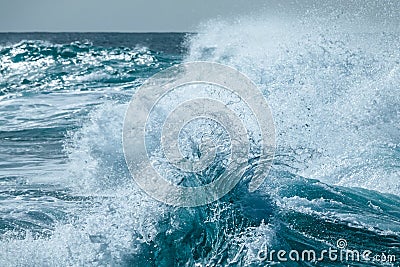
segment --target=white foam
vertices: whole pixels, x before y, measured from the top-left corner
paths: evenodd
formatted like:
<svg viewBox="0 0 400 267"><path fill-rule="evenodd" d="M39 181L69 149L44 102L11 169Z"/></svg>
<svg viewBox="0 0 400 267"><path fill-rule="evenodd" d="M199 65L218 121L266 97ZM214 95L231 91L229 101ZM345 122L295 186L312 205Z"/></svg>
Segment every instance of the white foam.
<svg viewBox="0 0 400 267"><path fill-rule="evenodd" d="M398 106L400 102L399 35L395 33L381 33L386 27L374 28L375 32L367 34L357 32L351 26L354 20L349 20L347 27L340 16L326 19L308 17L287 22L271 18L244 18L233 21L222 21L206 23L199 29L200 33L189 41L189 52L186 61L207 60L227 64L240 70L256 83L263 92L274 114L277 132L277 158L296 169L298 174L311 178L315 178L331 184L362 187L379 191L400 194L400 186L398 156L399 150L400 114Z"/></svg>

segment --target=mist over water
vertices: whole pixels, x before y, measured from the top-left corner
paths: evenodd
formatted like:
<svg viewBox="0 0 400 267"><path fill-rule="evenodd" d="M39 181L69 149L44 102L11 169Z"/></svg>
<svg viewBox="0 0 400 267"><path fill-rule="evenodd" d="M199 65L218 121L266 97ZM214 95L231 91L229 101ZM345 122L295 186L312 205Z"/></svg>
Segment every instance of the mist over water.
<svg viewBox="0 0 400 267"><path fill-rule="evenodd" d="M400 36L384 23L379 26L368 24L365 31L353 26L357 21L347 13L331 12L324 19L311 11L302 18L273 18L261 15L229 21L217 20L202 24L197 35L186 35L185 49L165 50L180 45L183 35L153 37L151 46L132 37L132 45L123 45L116 39L115 43L97 44L84 35L78 35L73 42L60 35L54 41L45 36L29 36L28 40L13 42L2 41L0 49L0 159L0 202L1 266L192 266L198 264L242 266L265 265L257 255L261 249L313 249L318 251L336 246L336 241L341 238L347 239L349 248L397 255L400 259L400 168L400 124ZM277 149L273 166L262 186L255 193L249 193L243 181L233 191L217 202L197 208L176 208L162 204L143 193L132 180L125 162L122 147L122 125L128 103L140 84L154 73L177 63L197 60L217 62L236 68L250 78L261 90L271 108L275 120ZM311 265L309 262L291 262L292 266ZM342 266L344 262L325 262L321 264ZM388 17L396 11L388 4ZM363 267L371 263L353 263Z"/></svg>

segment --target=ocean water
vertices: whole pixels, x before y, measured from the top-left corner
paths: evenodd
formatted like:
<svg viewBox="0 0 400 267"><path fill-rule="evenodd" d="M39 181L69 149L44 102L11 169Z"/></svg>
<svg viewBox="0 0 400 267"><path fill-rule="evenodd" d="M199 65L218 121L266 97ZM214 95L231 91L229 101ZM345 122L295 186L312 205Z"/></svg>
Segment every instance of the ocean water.
<svg viewBox="0 0 400 267"><path fill-rule="evenodd" d="M304 23L301 29L275 21L247 19L233 22L215 21L200 26L198 34L36 33L0 33L0 266L315 266L400 266L400 35L384 31L364 32L347 31L336 27L311 27ZM154 200L139 189L131 177L125 162L122 147L122 125L128 103L143 81L159 71L179 63L196 60L218 62L234 67L248 76L262 91L274 115L277 147L273 165L261 187L251 194L241 182L231 192L217 202L196 208L181 208L169 206ZM382 260L369 261L323 260L284 261L262 257L274 250L320 251L338 247L338 240L348 243L346 248L360 251L369 250Z"/></svg>

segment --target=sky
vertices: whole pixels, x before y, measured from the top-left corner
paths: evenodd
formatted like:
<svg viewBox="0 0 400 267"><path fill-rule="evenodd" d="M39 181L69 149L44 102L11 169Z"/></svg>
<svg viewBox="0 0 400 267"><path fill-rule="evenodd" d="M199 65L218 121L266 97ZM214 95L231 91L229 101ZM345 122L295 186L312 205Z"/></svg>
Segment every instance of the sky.
<svg viewBox="0 0 400 267"><path fill-rule="evenodd" d="M104 31L133 32L182 32L193 31L200 22L209 19L224 16L237 16L248 14L265 6L266 0L157 0L31 0L0 0L0 32L41 31Z"/></svg>
<svg viewBox="0 0 400 267"><path fill-rule="evenodd" d="M0 0L0 32L30 32L34 31L67 32L188 32L194 32L199 24L210 19L216 19L237 18L243 16L255 16L260 13L275 14L279 11L289 16L296 14L304 14L309 10L315 8L323 10L327 2L314 0L188 0L31 0ZM391 1L396 4L380 4L385 1L368 1L373 4L365 4L367 1L355 0L330 1L336 4L340 2L341 8L347 12L357 12L361 9L372 23L388 23L395 29L400 28L399 19L400 1L395 0Z"/></svg>

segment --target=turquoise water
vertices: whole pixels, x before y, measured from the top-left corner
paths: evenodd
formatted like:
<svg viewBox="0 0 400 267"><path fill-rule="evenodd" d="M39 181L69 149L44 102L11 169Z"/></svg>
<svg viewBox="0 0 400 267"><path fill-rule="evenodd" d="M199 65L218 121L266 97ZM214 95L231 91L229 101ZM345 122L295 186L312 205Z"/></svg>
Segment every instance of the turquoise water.
<svg viewBox="0 0 400 267"><path fill-rule="evenodd" d="M400 259L400 143L399 134L400 72L399 35L382 32L367 34L337 31L295 31L289 27L277 29L269 24L249 20L238 23L219 23L202 26L198 34L116 34L112 33L0 34L0 266L195 266L263 266L270 264L285 266L398 266ZM209 205L196 208L174 208L153 200L139 189L131 178L123 156L121 135L123 119L127 105L135 91L146 78L172 65L191 60L205 60L223 63L236 68L247 75L262 91L273 111L276 127L277 149L273 166L264 183L256 192L250 193L242 182L222 199ZM326 258L321 262L303 261L282 262L277 259L262 259L260 252L276 250L322 250L336 247L338 239L345 239L349 249L396 256L396 262L332 261Z"/></svg>

